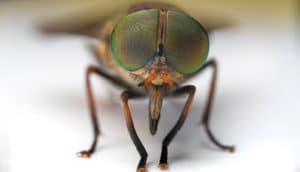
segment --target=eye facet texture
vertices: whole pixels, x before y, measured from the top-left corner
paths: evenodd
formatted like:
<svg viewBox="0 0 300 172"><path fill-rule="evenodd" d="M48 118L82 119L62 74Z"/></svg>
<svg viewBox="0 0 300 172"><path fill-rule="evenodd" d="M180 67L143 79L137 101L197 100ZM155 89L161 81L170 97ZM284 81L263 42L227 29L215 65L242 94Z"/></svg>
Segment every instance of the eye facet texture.
<svg viewBox="0 0 300 172"><path fill-rule="evenodd" d="M131 71L136 70L142 67L155 55L157 34L158 13L158 9L150 9L148 10L143 10L136 12L130 14L123 18L115 27L111 37L110 48L113 56L118 63L120 65L127 70Z"/></svg>
<svg viewBox="0 0 300 172"><path fill-rule="evenodd" d="M182 12L173 11L169 11L168 16L168 20L166 36L165 51L165 55L167 58L169 63L179 72L185 74L189 74L195 72L200 69L200 68L204 63L208 55L209 45L208 35L205 30L200 24L200 23L191 17Z"/></svg>
<svg viewBox="0 0 300 172"><path fill-rule="evenodd" d="M110 48L112 55L120 66L129 71L133 71L143 67L157 54L157 42L159 34L158 31L159 9L147 9L131 13L122 19L115 27L111 36ZM209 45L208 34L199 22L185 13L177 11L168 11L167 18L167 24L165 32L165 42L163 42L163 56L166 57L168 64L177 71L183 74L190 74L199 70L204 63L208 55Z"/></svg>

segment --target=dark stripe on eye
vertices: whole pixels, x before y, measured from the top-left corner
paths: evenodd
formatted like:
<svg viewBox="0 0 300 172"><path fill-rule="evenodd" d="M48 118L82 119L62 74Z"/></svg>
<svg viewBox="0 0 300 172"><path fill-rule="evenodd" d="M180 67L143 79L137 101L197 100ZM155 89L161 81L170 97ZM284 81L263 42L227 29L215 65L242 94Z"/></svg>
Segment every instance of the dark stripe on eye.
<svg viewBox="0 0 300 172"><path fill-rule="evenodd" d="M164 52L164 47L162 43L160 43L158 47L158 53L157 51L158 56L163 56Z"/></svg>

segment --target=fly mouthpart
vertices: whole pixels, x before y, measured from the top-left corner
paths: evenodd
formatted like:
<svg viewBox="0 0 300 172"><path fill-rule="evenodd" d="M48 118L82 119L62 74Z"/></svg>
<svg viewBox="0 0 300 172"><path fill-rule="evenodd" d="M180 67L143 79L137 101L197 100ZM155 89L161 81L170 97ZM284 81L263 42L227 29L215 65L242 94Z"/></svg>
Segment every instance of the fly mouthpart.
<svg viewBox="0 0 300 172"><path fill-rule="evenodd" d="M150 126L149 124L150 128L150 131L152 135L155 135L156 134L158 125L159 119L150 119Z"/></svg>

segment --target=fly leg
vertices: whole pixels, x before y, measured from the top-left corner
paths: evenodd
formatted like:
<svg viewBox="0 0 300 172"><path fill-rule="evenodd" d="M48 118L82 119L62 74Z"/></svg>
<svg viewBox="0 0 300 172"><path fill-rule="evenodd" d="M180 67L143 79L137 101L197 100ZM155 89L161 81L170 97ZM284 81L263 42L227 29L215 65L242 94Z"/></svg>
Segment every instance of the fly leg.
<svg viewBox="0 0 300 172"><path fill-rule="evenodd" d="M209 138L216 146L225 151L232 152L234 152L234 148L235 147L222 144L221 142L217 140L210 129L209 122L211 111L212 103L215 91L217 75L217 64L215 60L210 60L205 64L199 72L201 72L207 68L209 68L209 67L213 69L213 74L208 95L208 97L205 108L204 114L202 119L202 123Z"/></svg>
<svg viewBox="0 0 300 172"><path fill-rule="evenodd" d="M138 164L136 172L145 172L147 171L146 167L146 163L148 155L145 148L144 147L136 132L133 122L131 114L128 103L128 100L131 99L140 97L140 96L131 91L124 91L121 95L121 100L122 98L124 116L126 121L127 128L131 138L136 147L136 148L139 153L141 158Z"/></svg>
<svg viewBox="0 0 300 172"><path fill-rule="evenodd" d="M95 150L97 143L98 138L100 134L100 128L98 122L97 115L94 98L92 93L91 84L91 80L90 78L92 74L96 74L110 81L114 84L120 86L121 86L124 88L129 89L129 87L127 84L120 80L109 75L100 69L94 66L88 66L86 73L85 80L86 78L86 90L91 119L92 119L93 133L93 140L91 145L90 145L89 149L77 153L78 156L82 158L89 158Z"/></svg>
<svg viewBox="0 0 300 172"><path fill-rule="evenodd" d="M185 86L183 87L178 89L173 92L173 95L177 96L180 95L188 93L188 97L186 102L184 106L180 116L176 124L175 125L167 135L164 139L162 145L162 149L160 161L159 166L162 169L167 169L168 167L168 147L171 142L177 133L181 128L185 121L188 115L188 112L192 103L193 99L196 89L194 86Z"/></svg>

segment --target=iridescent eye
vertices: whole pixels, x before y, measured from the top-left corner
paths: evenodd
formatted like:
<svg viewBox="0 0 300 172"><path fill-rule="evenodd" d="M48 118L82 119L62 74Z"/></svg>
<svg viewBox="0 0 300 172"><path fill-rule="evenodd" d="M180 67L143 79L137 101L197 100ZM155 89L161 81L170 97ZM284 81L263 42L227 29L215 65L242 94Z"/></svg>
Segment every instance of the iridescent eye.
<svg viewBox="0 0 300 172"><path fill-rule="evenodd" d="M133 71L143 67L157 54L157 43L160 33L158 33L159 13L160 13L158 9L149 9L135 12L132 13L123 18L115 27L111 36L110 48L112 55L119 65L125 69L131 71ZM205 30L201 25L201 24L194 19L183 12L173 11L168 11L166 22L165 39L163 43L163 53L162 55L166 57L168 63L177 71L183 74L190 74L197 71L204 63L208 55L209 45L208 36Z"/></svg>
<svg viewBox="0 0 300 172"><path fill-rule="evenodd" d="M182 12L172 11L168 11L168 21L166 35L165 51L165 55L167 58L169 63L179 72L185 74L190 74L199 70L204 63L208 55L209 46L209 42L207 33L200 23L191 17L186 14Z"/></svg>
<svg viewBox="0 0 300 172"><path fill-rule="evenodd" d="M143 67L155 54L156 46L158 15L158 9L150 9L148 10L143 10L136 12L130 14L123 18L115 27L111 36L110 47L111 52L117 63L125 69L131 71L136 70Z"/></svg>

